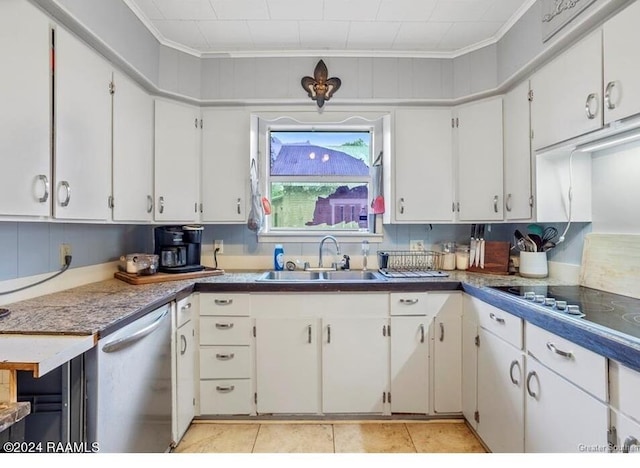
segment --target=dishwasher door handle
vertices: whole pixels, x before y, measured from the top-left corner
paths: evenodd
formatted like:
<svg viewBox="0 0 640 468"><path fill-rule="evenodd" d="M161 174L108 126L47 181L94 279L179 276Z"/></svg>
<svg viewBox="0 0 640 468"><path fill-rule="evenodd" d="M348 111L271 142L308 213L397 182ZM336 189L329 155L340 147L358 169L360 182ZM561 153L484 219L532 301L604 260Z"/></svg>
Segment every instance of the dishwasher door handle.
<svg viewBox="0 0 640 468"><path fill-rule="evenodd" d="M170 310L167 308L159 317L150 324L128 336L121 338L105 344L102 349L103 352L108 353L116 352L143 338L152 333L160 326L162 321Z"/></svg>

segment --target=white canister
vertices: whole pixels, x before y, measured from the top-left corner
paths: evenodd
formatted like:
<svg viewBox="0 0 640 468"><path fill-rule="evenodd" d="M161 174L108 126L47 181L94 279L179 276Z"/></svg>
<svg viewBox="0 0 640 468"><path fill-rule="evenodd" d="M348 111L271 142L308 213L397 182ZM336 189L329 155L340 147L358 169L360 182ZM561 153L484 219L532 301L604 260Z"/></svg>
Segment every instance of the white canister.
<svg viewBox="0 0 640 468"><path fill-rule="evenodd" d="M521 277L536 278L544 278L548 276L547 253L545 252L532 252L520 251L520 260L519 273Z"/></svg>

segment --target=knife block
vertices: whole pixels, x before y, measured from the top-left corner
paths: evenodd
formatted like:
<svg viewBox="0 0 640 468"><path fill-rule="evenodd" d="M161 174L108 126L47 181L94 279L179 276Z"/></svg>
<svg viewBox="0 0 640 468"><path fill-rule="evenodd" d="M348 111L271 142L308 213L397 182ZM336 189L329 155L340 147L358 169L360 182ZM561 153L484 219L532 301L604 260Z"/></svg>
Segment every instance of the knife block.
<svg viewBox="0 0 640 468"><path fill-rule="evenodd" d="M466 271L478 273L483 273L501 275L508 275L509 273L510 242L494 241L485 241L484 269L479 266L470 266Z"/></svg>

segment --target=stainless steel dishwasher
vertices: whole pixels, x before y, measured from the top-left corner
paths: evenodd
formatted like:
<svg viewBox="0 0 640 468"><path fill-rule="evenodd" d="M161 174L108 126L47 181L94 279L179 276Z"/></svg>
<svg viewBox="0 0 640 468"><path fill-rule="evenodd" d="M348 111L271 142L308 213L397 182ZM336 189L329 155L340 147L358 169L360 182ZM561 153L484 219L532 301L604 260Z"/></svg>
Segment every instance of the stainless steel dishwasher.
<svg viewBox="0 0 640 468"><path fill-rule="evenodd" d="M98 345L86 354L87 443L97 442L100 452L115 453L164 452L169 450L172 438L171 427L172 394L171 387L171 322L170 305L165 305L98 341Z"/></svg>

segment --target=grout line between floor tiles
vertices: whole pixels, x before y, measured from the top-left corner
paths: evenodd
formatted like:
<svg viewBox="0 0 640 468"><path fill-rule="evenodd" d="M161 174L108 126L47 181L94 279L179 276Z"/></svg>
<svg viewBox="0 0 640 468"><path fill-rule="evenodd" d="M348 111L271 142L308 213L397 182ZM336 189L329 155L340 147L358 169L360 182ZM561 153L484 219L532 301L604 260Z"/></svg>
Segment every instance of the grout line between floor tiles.
<svg viewBox="0 0 640 468"><path fill-rule="evenodd" d="M256 433L253 443L251 451L251 453L255 453L255 448L260 431L262 425L260 424Z"/></svg>
<svg viewBox="0 0 640 468"><path fill-rule="evenodd" d="M412 437L411 433L408 428L406 422L404 425L405 429L407 432L409 436L409 438L413 446L416 453L418 453L417 447Z"/></svg>
<svg viewBox="0 0 640 468"><path fill-rule="evenodd" d="M332 439L333 449L333 453L336 453L335 433L335 425L333 424L331 424L332 432Z"/></svg>

